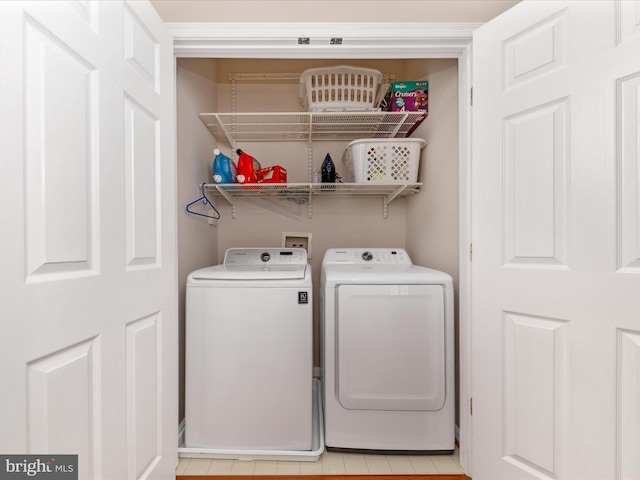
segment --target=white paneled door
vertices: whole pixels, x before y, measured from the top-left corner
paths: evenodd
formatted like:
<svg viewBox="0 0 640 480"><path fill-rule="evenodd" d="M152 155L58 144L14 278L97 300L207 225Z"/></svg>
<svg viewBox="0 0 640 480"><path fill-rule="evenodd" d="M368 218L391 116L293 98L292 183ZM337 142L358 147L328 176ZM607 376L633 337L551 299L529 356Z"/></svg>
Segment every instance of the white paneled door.
<svg viewBox="0 0 640 480"><path fill-rule="evenodd" d="M172 39L148 2L94 1L1 2L0 9L0 253L0 361L2 376L0 453L79 454L79 478L125 479L173 477L177 458L177 316L175 172L175 90Z"/></svg>
<svg viewBox="0 0 640 480"><path fill-rule="evenodd" d="M472 337L473 479L640 479L640 38L640 1L525 1L476 31L474 37Z"/></svg>

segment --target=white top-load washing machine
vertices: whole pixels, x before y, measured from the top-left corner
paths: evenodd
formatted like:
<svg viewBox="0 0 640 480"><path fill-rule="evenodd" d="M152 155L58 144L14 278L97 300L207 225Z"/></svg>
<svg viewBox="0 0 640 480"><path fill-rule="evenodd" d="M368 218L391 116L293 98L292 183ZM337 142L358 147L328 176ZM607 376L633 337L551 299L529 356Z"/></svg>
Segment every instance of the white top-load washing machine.
<svg viewBox="0 0 640 480"><path fill-rule="evenodd" d="M195 271L188 276L186 306L185 445L191 447L248 450L312 450L312 391L313 387L312 292L311 270L305 249L233 248L226 252L223 264Z"/></svg>
<svg viewBox="0 0 640 480"><path fill-rule="evenodd" d="M325 443L328 450L375 450L393 452L416 452L449 453L454 450L455 435L453 286L451 277L446 273L414 265L404 249L374 248L329 249L324 256L321 275L321 315Z"/></svg>

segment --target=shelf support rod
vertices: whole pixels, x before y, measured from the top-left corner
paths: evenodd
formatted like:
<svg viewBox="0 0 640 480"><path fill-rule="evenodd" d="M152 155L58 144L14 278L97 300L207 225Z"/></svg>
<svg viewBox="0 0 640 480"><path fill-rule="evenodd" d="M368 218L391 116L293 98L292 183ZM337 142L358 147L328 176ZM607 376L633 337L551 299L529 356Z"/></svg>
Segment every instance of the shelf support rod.
<svg viewBox="0 0 640 480"><path fill-rule="evenodd" d="M220 118L219 114L215 114L215 117L221 130L224 134L230 146L232 147L233 151L235 151L235 145L234 138L233 134L229 132L224 123ZM232 125L235 130L235 119L232 124Z"/></svg>
<svg viewBox="0 0 640 480"><path fill-rule="evenodd" d="M401 185L393 192L385 196L385 203L388 204L390 203L407 188L408 185L404 184L406 185Z"/></svg>
<svg viewBox="0 0 640 480"><path fill-rule="evenodd" d="M230 73L228 76L229 80L235 81L238 80L266 81L279 80L283 80L298 81L302 73Z"/></svg>
<svg viewBox="0 0 640 480"><path fill-rule="evenodd" d="M236 78L235 75L232 79L231 90L231 111L232 113L236 113L236 89L237 85Z"/></svg>
<svg viewBox="0 0 640 480"><path fill-rule="evenodd" d="M234 201L234 199L225 189L218 185L214 185L216 189L229 203L229 204L233 205Z"/></svg>
<svg viewBox="0 0 640 480"><path fill-rule="evenodd" d="M397 135L401 127L406 123L409 116L409 114L407 113L405 113L403 118L401 122L398 122L395 129L393 133L393 134L394 139Z"/></svg>
<svg viewBox="0 0 640 480"><path fill-rule="evenodd" d="M384 197L383 216L385 219L388 218L388 205L399 195L407 188L407 185L401 185L393 192L389 194Z"/></svg>
<svg viewBox="0 0 640 480"><path fill-rule="evenodd" d="M231 206L231 209L232 219L236 219L236 205L235 198L234 198L225 190L220 186L214 184L213 186L215 187L218 192L219 193L224 197ZM205 186L208 187L208 185Z"/></svg>
<svg viewBox="0 0 640 480"><path fill-rule="evenodd" d="M308 177L307 182L312 183L313 181L313 149L312 142L309 142L308 151Z"/></svg>
<svg viewBox="0 0 640 480"><path fill-rule="evenodd" d="M247 198L247 201L268 210L286 217L295 220L299 220L301 216L294 211L284 206L278 205L274 202L266 199L258 198Z"/></svg>
<svg viewBox="0 0 640 480"><path fill-rule="evenodd" d="M235 76L232 80L231 91L231 110L233 114L235 114L236 112L237 85L237 83ZM232 131L235 135L236 127L236 119L235 115L233 115L232 120ZM227 137L232 147L234 153L236 149L235 142L232 142L227 133ZM234 134L233 138L236 139Z"/></svg>
<svg viewBox="0 0 640 480"><path fill-rule="evenodd" d="M236 199L231 196L224 188L219 185L213 183L205 185L205 188L210 188L212 187L216 189L220 195L222 195L227 202L231 205L231 218L236 219Z"/></svg>

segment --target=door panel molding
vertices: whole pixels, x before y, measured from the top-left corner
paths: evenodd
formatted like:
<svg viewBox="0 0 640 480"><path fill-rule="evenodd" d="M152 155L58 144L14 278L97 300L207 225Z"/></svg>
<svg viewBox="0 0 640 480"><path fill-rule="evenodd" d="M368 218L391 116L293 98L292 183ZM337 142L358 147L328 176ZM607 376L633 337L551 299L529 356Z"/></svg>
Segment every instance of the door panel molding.
<svg viewBox="0 0 640 480"><path fill-rule="evenodd" d="M503 312L503 348L504 352L503 375L503 390L504 406L503 415L505 460L524 470L542 477L562 478L563 450L565 439L567 371L567 347L569 321L514 312Z"/></svg>
<svg viewBox="0 0 640 480"><path fill-rule="evenodd" d="M96 337L27 363L28 381L29 451L35 453L43 452L77 454L80 478L98 477L100 470L100 433L101 429L100 372L100 338Z"/></svg>
<svg viewBox="0 0 640 480"><path fill-rule="evenodd" d="M565 66L568 47L566 43L566 9L541 21L535 25L522 31L503 42L503 87L505 91L522 83L551 72Z"/></svg>
<svg viewBox="0 0 640 480"><path fill-rule="evenodd" d="M618 360L617 364L618 402L618 458L617 479L638 478L640 474L640 460L637 453L640 449L640 430L638 426L640 422L640 386L639 382L640 376L640 331L620 330L617 333Z"/></svg>
<svg viewBox="0 0 640 480"><path fill-rule="evenodd" d="M640 0L619 0L616 2L617 10L617 35L618 43L620 43L640 33Z"/></svg>
<svg viewBox="0 0 640 480"><path fill-rule="evenodd" d="M128 271L143 268L152 268L160 266L161 238L160 232L159 203L161 191L160 186L160 153L159 144L160 120L148 111L132 98L125 94L124 103L125 188L126 230L126 267Z"/></svg>
<svg viewBox="0 0 640 480"><path fill-rule="evenodd" d="M27 283L46 280L97 274L98 220L96 177L98 160L97 115L98 105L97 83L99 71L76 51L31 17L25 16L24 75L25 109L25 192L26 251L25 256Z"/></svg>
<svg viewBox="0 0 640 480"><path fill-rule="evenodd" d="M618 195L618 270L630 273L640 273L640 122L640 72L617 81L617 93L618 165L617 169L619 190Z"/></svg>
<svg viewBox="0 0 640 480"><path fill-rule="evenodd" d="M126 327L127 372L126 376L127 390L127 437L128 451L132 453L127 456L127 474L129 479L145 478L151 472L162 456L161 444L162 420L162 356L161 313L157 312L129 323Z"/></svg>
<svg viewBox="0 0 640 480"><path fill-rule="evenodd" d="M144 25L128 4L125 2L124 29L124 58L128 65L134 70L158 93L160 86L159 75L160 71L159 62L159 51L160 45L158 41L148 29Z"/></svg>
<svg viewBox="0 0 640 480"><path fill-rule="evenodd" d="M568 97L512 115L504 119L504 205L504 262L506 266L567 269L567 221L568 217L567 192L568 188L566 175L570 141L567 137L570 110Z"/></svg>

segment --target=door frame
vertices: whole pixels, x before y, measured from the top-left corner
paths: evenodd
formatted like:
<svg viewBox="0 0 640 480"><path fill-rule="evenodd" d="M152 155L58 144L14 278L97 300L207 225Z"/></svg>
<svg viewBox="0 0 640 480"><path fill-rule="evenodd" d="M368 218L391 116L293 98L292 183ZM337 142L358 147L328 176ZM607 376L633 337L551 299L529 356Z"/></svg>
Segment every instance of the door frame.
<svg viewBox="0 0 640 480"><path fill-rule="evenodd" d="M472 475L471 449L472 419L470 409L472 371L471 366L471 326L472 316L470 310L471 288L471 185L472 51L472 33L482 23L229 23L165 23L174 38L174 53L177 58L261 58L374 59L378 58L419 59L452 58L458 59L459 147L459 281L460 414L459 437L461 466L467 475ZM342 38L342 44L331 44L334 38Z"/></svg>

